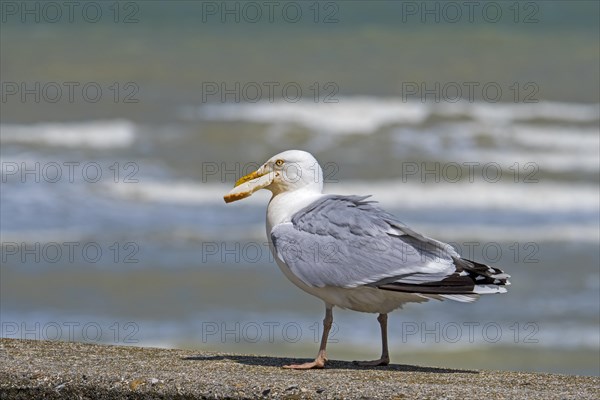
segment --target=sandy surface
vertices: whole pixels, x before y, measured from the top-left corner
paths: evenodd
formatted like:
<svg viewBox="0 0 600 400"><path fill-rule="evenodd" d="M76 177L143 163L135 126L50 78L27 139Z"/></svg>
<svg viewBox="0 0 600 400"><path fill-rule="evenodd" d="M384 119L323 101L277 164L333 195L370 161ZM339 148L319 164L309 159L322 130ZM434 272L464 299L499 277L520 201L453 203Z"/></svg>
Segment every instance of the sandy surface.
<svg viewBox="0 0 600 400"><path fill-rule="evenodd" d="M295 360L281 358L176 350L84 344L80 343L0 339L0 394L2 399L33 398L234 398L332 399L337 398L412 399L600 399L600 378L532 373L462 370L396 364L382 368L362 368L347 362L331 361L325 370L297 371L282 369L281 366Z"/></svg>

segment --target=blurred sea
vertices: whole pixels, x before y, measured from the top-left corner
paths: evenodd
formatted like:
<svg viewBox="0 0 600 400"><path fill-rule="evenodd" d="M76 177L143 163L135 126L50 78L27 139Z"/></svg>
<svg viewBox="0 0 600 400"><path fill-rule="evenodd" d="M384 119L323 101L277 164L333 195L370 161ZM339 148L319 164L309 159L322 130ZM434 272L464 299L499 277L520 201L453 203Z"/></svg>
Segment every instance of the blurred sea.
<svg viewBox="0 0 600 400"><path fill-rule="evenodd" d="M455 245L463 254L500 267L513 276L508 295L483 297L475 304L429 302L394 312L389 319L392 362L454 367L507 369L600 375L600 77L598 2L539 2L538 23L421 23L418 19L402 23L400 6L388 1L371 8L364 2L338 3L338 23L239 23L203 22L200 2L137 2L139 23L123 24L104 19L98 23L22 23L16 18L2 24L0 65L3 93L0 132L2 175L0 202L2 255L0 287L2 336L205 349L306 357L316 354L323 308L320 301L298 290L281 274L268 250L264 226L267 192L228 206L221 200L236 179L281 150L296 148L312 152L324 168L327 193L369 194L415 230ZM375 316L337 310L330 357L338 359L373 359L379 354L379 334ZM87 101L77 88L72 103L65 96L53 104L43 92L38 103L33 95L7 95L8 83L33 87L53 82L64 88L66 82L95 83L104 93L97 102ZM264 86L265 82L290 83L304 90L297 102L275 90L275 97L249 101L249 96L207 95L208 84ZM465 82L491 83L503 91L497 102L476 88L473 98L408 94L414 83L465 88Z"/></svg>

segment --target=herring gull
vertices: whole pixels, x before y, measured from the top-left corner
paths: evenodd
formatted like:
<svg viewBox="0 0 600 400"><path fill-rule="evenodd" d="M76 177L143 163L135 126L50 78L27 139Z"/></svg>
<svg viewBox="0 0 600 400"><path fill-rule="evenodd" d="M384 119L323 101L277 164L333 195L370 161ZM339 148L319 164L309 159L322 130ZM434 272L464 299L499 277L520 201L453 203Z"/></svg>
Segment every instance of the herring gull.
<svg viewBox="0 0 600 400"><path fill-rule="evenodd" d="M482 294L505 293L509 276L499 269L463 258L448 244L432 239L414 231L364 196L350 196L323 194L323 172L316 159L308 151L290 150L273 156L257 170L239 179L230 193L223 197L227 203L242 199L263 188L272 191L272 196L267 209L266 227L269 244L278 265L287 278L302 290L323 300L326 308L323 334L317 357L311 362L284 366L293 369L324 368L326 361L326 343L333 319L332 310L334 306L362 312L377 313L381 330L382 352L380 359L358 363L364 366L389 365L387 337L387 314L405 304L448 299L461 302L473 302Z"/></svg>

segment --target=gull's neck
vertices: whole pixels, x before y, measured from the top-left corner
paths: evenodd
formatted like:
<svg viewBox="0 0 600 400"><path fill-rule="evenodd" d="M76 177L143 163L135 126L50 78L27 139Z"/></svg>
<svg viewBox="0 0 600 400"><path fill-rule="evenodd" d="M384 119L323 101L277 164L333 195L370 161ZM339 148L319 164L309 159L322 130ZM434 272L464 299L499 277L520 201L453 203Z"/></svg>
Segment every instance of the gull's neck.
<svg viewBox="0 0 600 400"><path fill-rule="evenodd" d="M309 186L292 191L288 191L276 194L270 200L267 210L267 232L269 236L272 228L282 223L290 222L293 215L297 212L325 195L313 188Z"/></svg>

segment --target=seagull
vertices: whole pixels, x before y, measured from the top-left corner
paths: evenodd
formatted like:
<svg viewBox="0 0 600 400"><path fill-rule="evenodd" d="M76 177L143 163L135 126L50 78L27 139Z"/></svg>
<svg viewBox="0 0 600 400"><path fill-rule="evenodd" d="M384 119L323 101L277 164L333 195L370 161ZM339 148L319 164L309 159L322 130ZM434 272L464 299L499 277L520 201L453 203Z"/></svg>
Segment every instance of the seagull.
<svg viewBox="0 0 600 400"><path fill-rule="evenodd" d="M288 150L273 156L257 170L239 179L232 190L223 197L226 203L244 199L262 188L271 191L272 195L267 208L266 227L270 248L279 267L286 277L302 290L323 300L325 304L322 339L315 361L283 366L292 369L324 368L327 360L326 351L327 340L333 321L333 306L368 313L377 313L381 331L382 353L378 360L358 362L360 366L384 366L390 363L387 335L388 313L408 303L422 303L431 299L473 302L482 294L505 293L509 275L496 268L463 258L449 245L418 233L381 208L367 196L323 194L323 172L316 159L308 151Z"/></svg>

